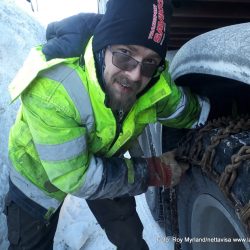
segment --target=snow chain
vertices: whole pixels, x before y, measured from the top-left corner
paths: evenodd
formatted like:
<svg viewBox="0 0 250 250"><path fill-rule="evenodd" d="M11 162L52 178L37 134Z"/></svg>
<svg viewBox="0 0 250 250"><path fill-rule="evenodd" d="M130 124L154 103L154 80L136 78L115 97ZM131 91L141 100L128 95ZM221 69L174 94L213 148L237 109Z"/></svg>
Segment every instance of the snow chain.
<svg viewBox="0 0 250 250"><path fill-rule="evenodd" d="M200 127L189 132L181 142L177 150L176 155L177 159L187 162L191 164L200 166L202 170L205 174L216 182L223 193L232 203L235 208L236 213L244 225L248 234L250 235L250 200L247 204L243 205L241 203L231 191L231 189L237 178L237 169L244 164L243 162L250 159L250 146L242 146L238 152L231 156L231 163L227 165L221 175L212 168L216 148L222 140L227 138L230 136L250 129L250 120L248 116L236 119L228 118L223 117L215 120L209 121L204 127ZM211 143L205 149L202 142L204 137L209 132L214 129L218 132L211 138Z"/></svg>
<svg viewBox="0 0 250 250"><path fill-rule="evenodd" d="M171 228L171 230L172 236L178 238L179 236L178 216L177 207L177 198L176 189L174 188L164 188L163 186L161 194L162 200L162 205L164 217L164 225L166 229L169 225ZM181 245L179 242L175 242L174 246L174 250L179 250L181 249ZM172 225L167 224L167 220L169 220L171 224ZM164 234L169 235L166 230ZM168 217L165 216L168 214Z"/></svg>

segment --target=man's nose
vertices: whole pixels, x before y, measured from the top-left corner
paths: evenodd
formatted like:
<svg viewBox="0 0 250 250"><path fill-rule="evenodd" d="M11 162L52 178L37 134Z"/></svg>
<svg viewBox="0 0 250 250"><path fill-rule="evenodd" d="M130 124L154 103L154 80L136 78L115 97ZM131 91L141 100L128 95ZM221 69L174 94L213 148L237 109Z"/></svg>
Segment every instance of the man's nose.
<svg viewBox="0 0 250 250"><path fill-rule="evenodd" d="M140 81L142 76L141 73L141 66L140 64L136 64L138 65L133 69L129 71L127 71L127 75L128 75L130 80L135 82L139 81L138 82Z"/></svg>

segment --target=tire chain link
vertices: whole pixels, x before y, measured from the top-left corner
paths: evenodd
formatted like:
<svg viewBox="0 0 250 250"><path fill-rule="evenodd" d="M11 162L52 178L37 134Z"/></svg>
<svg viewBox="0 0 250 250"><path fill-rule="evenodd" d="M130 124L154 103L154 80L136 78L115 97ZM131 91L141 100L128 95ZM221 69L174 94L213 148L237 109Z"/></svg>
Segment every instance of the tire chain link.
<svg viewBox="0 0 250 250"><path fill-rule="evenodd" d="M208 122L205 126L196 128L196 129L190 131L181 142L176 152L177 159L187 162L191 164L200 166L203 172L206 174L216 182L223 193L232 203L235 208L236 213L245 226L248 235L250 235L250 200L247 204L243 205L241 203L231 191L231 189L237 177L237 169L244 164L243 162L250 159L250 146L243 145L237 153L231 156L231 163L226 166L222 174L220 175L212 168L217 146L219 145L222 140L227 138L232 135L244 131L248 131L250 128L250 120L248 116L235 119L222 117ZM215 135L211 137L210 145L203 149L203 139L210 131L216 129L218 130Z"/></svg>

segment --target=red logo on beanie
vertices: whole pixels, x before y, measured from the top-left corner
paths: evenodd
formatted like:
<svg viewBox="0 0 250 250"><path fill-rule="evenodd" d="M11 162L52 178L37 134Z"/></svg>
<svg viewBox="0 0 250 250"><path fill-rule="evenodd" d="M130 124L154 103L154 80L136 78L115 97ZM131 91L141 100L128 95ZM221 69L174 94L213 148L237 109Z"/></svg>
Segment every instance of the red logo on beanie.
<svg viewBox="0 0 250 250"><path fill-rule="evenodd" d="M164 12L163 8L164 0L157 0L157 5L155 4L153 4L153 16L151 28L148 38L148 39L152 39L155 42L159 44L162 44L163 40L164 42L165 34L165 27L166 25L164 16Z"/></svg>

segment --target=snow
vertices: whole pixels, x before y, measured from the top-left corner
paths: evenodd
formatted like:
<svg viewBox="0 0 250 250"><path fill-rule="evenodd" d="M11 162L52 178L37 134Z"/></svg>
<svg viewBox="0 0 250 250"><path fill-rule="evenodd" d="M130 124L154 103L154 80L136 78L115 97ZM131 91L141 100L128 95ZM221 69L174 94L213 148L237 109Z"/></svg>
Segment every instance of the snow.
<svg viewBox="0 0 250 250"><path fill-rule="evenodd" d="M32 4L35 14L36 18L43 24L46 25L51 22L60 20L68 16L70 16L76 14L80 12L91 12L96 13L98 9L97 4L97 0L31 0ZM16 3L23 9L27 10L27 9L31 10L31 4L27 2L25 1L27 0L16 0Z"/></svg>
<svg viewBox="0 0 250 250"><path fill-rule="evenodd" d="M0 108L0 125L1 129L0 144L0 184L0 249L4 250L8 248L7 235L6 219L3 213L4 202L4 198L8 188L8 171L9 166L7 154L7 147L9 130L14 121L19 104L20 103L16 102L10 106L10 98L7 89L8 85L11 81L22 64L30 49L35 45L43 43L45 38L45 28L37 21L32 13L29 14L22 9L30 9L29 6L23 0L23 8L18 7L16 2L21 0L1 0L0 7L0 28L2 34L0 40ZM59 223L55 239L54 250L76 250L83 249L90 250L97 249L110 250L115 248L108 240L105 234L90 211L84 200L72 196L68 196L61 210ZM151 249L173 249L173 243L166 243L170 240L164 236L164 232L154 220L146 203L144 195L136 197L138 213L145 227L144 233L144 237Z"/></svg>
<svg viewBox="0 0 250 250"><path fill-rule="evenodd" d="M108 240L104 232L96 221L84 200L68 195L61 210L60 216L61 218L58 225L58 229L56 233L54 248L57 250L71 249L78 250L76 249L93 250L97 249L104 250L112 250L117 249ZM164 232L154 220L146 203L144 195L136 196L137 211L144 226L144 232L143 236L151 250L171 250L175 248L170 238L164 236Z"/></svg>
<svg viewBox="0 0 250 250"><path fill-rule="evenodd" d="M14 122L16 112L18 108L18 102L10 105L10 98L8 94L7 87L17 71L21 66L24 59L28 53L30 48L38 43L42 42L44 37L44 30L40 24L34 21L32 17L26 14L14 5L14 1L1 0L0 7L0 28L1 32L0 45L0 101L0 125L1 129L0 144L0 151L1 155L0 160L0 184L1 182L0 191L0 249L2 250L7 249L6 233L6 222L5 217L2 212L3 211L4 197L8 189L8 162L7 151L8 135L11 124Z"/></svg>

